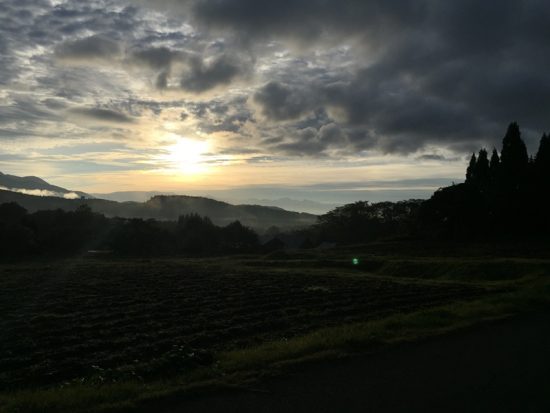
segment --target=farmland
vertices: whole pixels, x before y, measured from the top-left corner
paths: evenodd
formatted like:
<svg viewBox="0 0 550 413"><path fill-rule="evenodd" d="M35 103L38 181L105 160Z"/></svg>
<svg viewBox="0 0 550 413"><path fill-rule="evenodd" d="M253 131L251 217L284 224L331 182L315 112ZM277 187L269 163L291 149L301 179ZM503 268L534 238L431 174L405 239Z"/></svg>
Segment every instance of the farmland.
<svg viewBox="0 0 550 413"><path fill-rule="evenodd" d="M3 268L1 275L1 310L0 366L2 387L54 384L103 374L148 377L177 373L178 367L185 368L194 363L209 363L214 351L246 347L268 341L281 340L323 327L373 318L395 312L412 310L478 294L479 289L458 284L434 285L404 283L355 275L341 275L325 270L305 274L298 269L277 272L255 267L238 271L186 261L158 261L106 262L90 260L82 262L70 261L58 264ZM195 359L185 360L191 352L196 354Z"/></svg>
<svg viewBox="0 0 550 413"><path fill-rule="evenodd" d="M51 262L17 263L0 265L0 387L4 389L4 401L21 391L63 390L81 386L102 386L125 383L158 383L173 379L191 382L194 372L207 370L210 378L225 374L224 368L238 369L255 361L267 367L266 359L285 358L298 348L301 355L309 355L313 348L339 346L348 342L361 342L364 326L393 319L382 331L400 332L408 316L459 303L478 302L509 293L526 279L535 280L550 269L548 259L526 259L472 258L381 256L366 256L352 265L352 250L335 253L282 254L204 258L139 259L83 258ZM438 313L435 327L430 324L426 331L452 321L448 311ZM59 411L40 408L28 411Z"/></svg>

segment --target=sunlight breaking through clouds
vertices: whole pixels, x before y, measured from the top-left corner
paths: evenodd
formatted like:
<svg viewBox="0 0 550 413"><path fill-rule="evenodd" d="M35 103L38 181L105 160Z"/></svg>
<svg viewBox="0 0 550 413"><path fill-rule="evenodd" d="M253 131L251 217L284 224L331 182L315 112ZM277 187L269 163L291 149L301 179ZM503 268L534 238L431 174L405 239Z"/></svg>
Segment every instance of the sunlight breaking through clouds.
<svg viewBox="0 0 550 413"><path fill-rule="evenodd" d="M165 177L158 171L176 171L210 187L251 179L267 182L289 179L288 185L321 180L358 180L393 173L388 179L407 179L417 174L460 180L467 153L483 145L490 148L501 139L504 126L514 119L521 123L527 145L533 146L547 126L546 100L550 92L550 82L545 69L550 63L546 44L550 6L543 2L502 2L497 9L487 3L400 0L394 3L306 0L268 4L246 0L227 2L204 0L147 2L119 0L22 2L6 0L0 13L0 141L5 142L4 167L22 174L49 171L71 187L96 188L97 182L106 182L101 190L122 189L134 174L148 175L147 185L163 186ZM111 153L108 146L93 152L88 149L108 141L125 146ZM70 145L73 159L50 149ZM394 166L378 171L380 158L384 158ZM309 168L312 163L316 167L298 175L292 171ZM362 168L348 168L349 163L363 162ZM180 143L170 141L170 133L180 137ZM113 173L119 178L102 179L105 173ZM84 178L95 169L97 179Z"/></svg>
<svg viewBox="0 0 550 413"><path fill-rule="evenodd" d="M207 142L181 137L173 136L170 138L175 138L175 143L165 148L166 154L161 156L161 160L167 161L171 168L180 173L187 175L199 175L207 172L209 167L205 155L208 151L209 146Z"/></svg>

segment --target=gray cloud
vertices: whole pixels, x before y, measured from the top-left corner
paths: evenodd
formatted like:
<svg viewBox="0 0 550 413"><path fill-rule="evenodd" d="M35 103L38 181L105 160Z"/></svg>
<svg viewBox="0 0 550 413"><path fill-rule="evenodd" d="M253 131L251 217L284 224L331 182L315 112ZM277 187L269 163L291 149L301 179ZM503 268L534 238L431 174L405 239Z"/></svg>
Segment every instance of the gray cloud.
<svg viewBox="0 0 550 413"><path fill-rule="evenodd" d="M179 79L179 86L186 91L199 94L220 86L229 84L236 78L246 73L242 56L227 56L223 54L224 46L214 42L208 50L197 53L172 49L168 47L159 47L147 48L133 51L130 57L130 61L144 66L156 72L155 88L166 89L169 85L169 80L171 76L173 67L176 62L185 68ZM210 54L213 50L214 55Z"/></svg>
<svg viewBox="0 0 550 413"><path fill-rule="evenodd" d="M88 61L92 59L110 59L120 54L121 49L118 43L101 36L92 36L74 41L64 43L58 46L55 52L57 57L61 59L76 60L83 60Z"/></svg>
<svg viewBox="0 0 550 413"><path fill-rule="evenodd" d="M331 123L324 125L319 129L318 133L320 141L327 145L332 145L343 144L345 141L346 135L342 128L335 123Z"/></svg>
<svg viewBox="0 0 550 413"><path fill-rule="evenodd" d="M178 55L178 53L173 51L166 47L160 47L158 48L151 48L135 51L133 54L133 59L137 62L142 63L152 68L161 70L170 68L172 62Z"/></svg>
<svg viewBox="0 0 550 413"><path fill-rule="evenodd" d="M424 154L420 156L417 157L418 160L425 161L455 161L459 160L459 158L455 157L448 158L443 155L431 153L429 154Z"/></svg>
<svg viewBox="0 0 550 413"><path fill-rule="evenodd" d="M5 124L14 124L20 126L19 132L12 132L12 136L19 134L23 135L21 136L34 134L34 131L24 131L24 128L34 124L39 124L44 122L61 120L61 116L56 111L52 110L46 105L34 101L31 95L12 95L12 101L9 105L0 106L0 125Z"/></svg>
<svg viewBox="0 0 550 413"><path fill-rule="evenodd" d="M189 70L182 76L180 84L183 89L191 92L200 93L211 89L217 86L224 85L230 83L234 78L238 76L241 70L238 63L226 56L223 55L207 62L199 58L191 58Z"/></svg>
<svg viewBox="0 0 550 413"><path fill-rule="evenodd" d="M139 64L143 64L156 72L156 78L154 84L157 89L165 89L168 87L168 83L171 72L172 64L175 61L185 59L185 55L180 52L164 47L157 47L155 48L149 48L136 51L132 54L131 60Z"/></svg>
<svg viewBox="0 0 550 413"><path fill-rule="evenodd" d="M327 32L347 34L355 32L391 31L395 28L405 28L424 16L427 1L410 1L404 0L389 2L381 0L357 0L337 1L315 0L284 0L268 3L251 0L224 1L216 0L197 0L192 3L191 8L196 17L206 24L241 32L251 39L275 36L298 37L303 40L314 39ZM179 10L184 11L189 2L179 3ZM178 2L170 2L174 5L178 6ZM384 28L380 27L383 22Z"/></svg>
<svg viewBox="0 0 550 413"><path fill-rule="evenodd" d="M269 119L277 121L294 119L298 118L313 108L312 95L309 91L292 88L277 82L272 81L260 88L254 95L253 100L260 105L262 114Z"/></svg>
<svg viewBox="0 0 550 413"><path fill-rule="evenodd" d="M198 125L200 130L207 133L220 132L226 132L239 133L246 135L241 129L249 122L255 123L254 117L249 109L246 102L246 98L238 96L227 101L213 100L206 102L188 102L186 105L188 111L198 119ZM188 116L186 113L182 120L185 120Z"/></svg>
<svg viewBox="0 0 550 413"><path fill-rule="evenodd" d="M98 108L72 108L70 112L89 119L103 121L107 122L122 123L129 123L134 122L132 118L120 112L108 109Z"/></svg>

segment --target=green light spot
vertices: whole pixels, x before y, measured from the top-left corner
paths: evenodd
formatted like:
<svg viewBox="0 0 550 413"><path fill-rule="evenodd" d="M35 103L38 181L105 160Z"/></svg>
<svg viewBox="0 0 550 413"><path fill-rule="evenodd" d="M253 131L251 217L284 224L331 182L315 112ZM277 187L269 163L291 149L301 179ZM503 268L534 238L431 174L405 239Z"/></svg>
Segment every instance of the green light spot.
<svg viewBox="0 0 550 413"><path fill-rule="evenodd" d="M353 258L352 261L353 265L358 265L359 263L359 259L357 258Z"/></svg>

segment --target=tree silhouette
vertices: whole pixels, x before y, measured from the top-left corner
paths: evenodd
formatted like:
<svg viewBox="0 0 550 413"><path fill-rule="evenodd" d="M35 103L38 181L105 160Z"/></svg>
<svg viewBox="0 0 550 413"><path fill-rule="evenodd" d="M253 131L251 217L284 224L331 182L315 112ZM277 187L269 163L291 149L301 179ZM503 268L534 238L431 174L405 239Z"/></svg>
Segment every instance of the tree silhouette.
<svg viewBox="0 0 550 413"><path fill-rule="evenodd" d="M526 146L521 137L521 133L517 123L513 121L509 126L503 140L503 146L501 154L501 161L504 166L512 166L525 167L528 162L528 156Z"/></svg>
<svg viewBox="0 0 550 413"><path fill-rule="evenodd" d="M21 220L27 213L26 209L22 207L18 204L14 202L6 203L0 205L0 222L5 222L11 224L19 223Z"/></svg>
<svg viewBox="0 0 550 413"><path fill-rule="evenodd" d="M476 164L477 161L475 153L472 153L472 154L469 165L466 171L466 183L470 183L469 184L474 182L474 179Z"/></svg>
<svg viewBox="0 0 550 413"><path fill-rule="evenodd" d="M550 179L550 135L543 134L541 138L538 150L535 159L534 163L536 172L539 179Z"/></svg>
<svg viewBox="0 0 550 413"><path fill-rule="evenodd" d="M490 175L490 169L487 150L481 149L479 152L476 164L474 170L474 180L478 187L485 189L489 185Z"/></svg>
<svg viewBox="0 0 550 413"><path fill-rule="evenodd" d="M503 140L503 145L501 153L501 163L504 182L503 182L506 188L515 190L519 189L526 177L529 159L525 143L521 138L521 135L519 127L517 123L513 121L509 126Z"/></svg>
<svg viewBox="0 0 550 413"><path fill-rule="evenodd" d="M495 147L493 150L490 161L489 166L489 171L492 183L496 183L499 179L500 169L500 158L498 152Z"/></svg>
<svg viewBox="0 0 550 413"><path fill-rule="evenodd" d="M225 248L229 250L249 250L255 248L258 244L258 238L256 233L248 227L244 226L238 220L229 224L221 229L222 240Z"/></svg>
<svg viewBox="0 0 550 413"><path fill-rule="evenodd" d="M502 142L502 150L500 154L494 148L489 162L486 149L481 149L477 155L473 154L467 167L465 184L439 189L421 208L419 228L427 233L436 234L444 238L455 238L470 239L474 238L513 239L520 237L548 237L550 232L550 215L547 211L548 193L550 186L550 136L544 134L541 139L538 151L534 159L529 157L517 123L513 122L509 126Z"/></svg>

